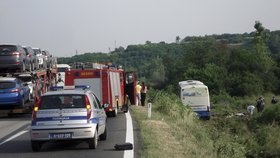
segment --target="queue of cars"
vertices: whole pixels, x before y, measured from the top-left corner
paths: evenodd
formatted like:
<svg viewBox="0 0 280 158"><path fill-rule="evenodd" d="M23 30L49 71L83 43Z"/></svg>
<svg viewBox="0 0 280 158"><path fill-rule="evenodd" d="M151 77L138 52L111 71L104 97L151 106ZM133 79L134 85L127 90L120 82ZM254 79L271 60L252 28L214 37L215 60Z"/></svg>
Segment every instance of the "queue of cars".
<svg viewBox="0 0 280 158"><path fill-rule="evenodd" d="M10 44L4 44L0 45L0 72L9 72L13 71L22 72L38 70L40 68L52 68L52 66L56 64L56 58L55 58L46 50L42 50L39 48L33 48L25 46L16 45Z"/></svg>
<svg viewBox="0 0 280 158"><path fill-rule="evenodd" d="M50 87L49 91L41 95L34 105L32 107L32 117L30 129L31 147L33 151L40 151L44 143L49 142L77 140L83 140L87 142L90 149L96 149L99 140L106 140L107 136L107 127L106 129L107 116L104 108L108 108L109 104L101 104L95 93L89 89L89 86L83 86L66 89L57 86L56 89L54 87ZM32 74L39 71L32 71L39 69L47 69L45 72L49 71L56 63L56 59L46 50L42 50L39 48L34 48L17 45L0 45L0 108L25 107L27 102L32 98L34 91ZM18 74L15 77L1 77L1 72ZM54 69L58 69L56 65ZM27 73L28 70L31 73Z"/></svg>

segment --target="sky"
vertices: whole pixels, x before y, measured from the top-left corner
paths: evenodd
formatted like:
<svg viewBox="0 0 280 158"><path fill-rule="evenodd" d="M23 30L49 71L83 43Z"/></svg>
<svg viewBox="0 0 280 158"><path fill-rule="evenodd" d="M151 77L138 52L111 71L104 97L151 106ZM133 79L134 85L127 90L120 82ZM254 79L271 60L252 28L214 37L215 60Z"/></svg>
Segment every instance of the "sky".
<svg viewBox="0 0 280 158"><path fill-rule="evenodd" d="M60 57L67 57L88 52L102 52L107 53L121 46L125 48L129 45L143 44L147 41L154 43L162 42L171 43L175 41L177 35L182 39L187 36L199 36L228 33L238 33L253 32L255 21L260 21L264 27L272 31L276 30L280 30L280 23L279 19L280 13L280 0L0 0L0 44L17 44L45 49L55 56Z"/></svg>

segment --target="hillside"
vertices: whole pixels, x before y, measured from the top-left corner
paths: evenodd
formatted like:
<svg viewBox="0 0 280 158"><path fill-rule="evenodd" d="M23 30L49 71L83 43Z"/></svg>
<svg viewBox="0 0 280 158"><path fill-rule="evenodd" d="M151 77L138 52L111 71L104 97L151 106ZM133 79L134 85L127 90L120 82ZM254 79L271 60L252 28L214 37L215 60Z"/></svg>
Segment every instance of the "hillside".
<svg viewBox="0 0 280 158"><path fill-rule="evenodd" d="M182 40L177 40L177 43L167 43L163 42L157 43L152 43L148 41L142 45L130 45L125 49L121 47L107 54L103 53L87 53L67 58L59 58L57 63L92 62L111 62L121 66L128 71L136 71L138 79L147 83L152 87L163 89L170 89L175 93L178 81L190 79L195 79L203 81L209 88L211 94L215 94L226 93L232 96L244 96L258 95L266 92L279 93L280 89L279 78L280 80L280 31L270 31L266 30L260 33L257 31L251 33L214 35L201 37L186 37Z"/></svg>

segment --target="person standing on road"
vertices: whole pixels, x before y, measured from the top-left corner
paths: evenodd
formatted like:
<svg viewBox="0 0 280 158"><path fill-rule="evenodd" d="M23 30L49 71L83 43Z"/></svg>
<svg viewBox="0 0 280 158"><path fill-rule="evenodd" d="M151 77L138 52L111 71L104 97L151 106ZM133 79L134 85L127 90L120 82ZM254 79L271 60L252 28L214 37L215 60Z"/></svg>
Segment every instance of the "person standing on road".
<svg viewBox="0 0 280 158"><path fill-rule="evenodd" d="M141 95L141 105L144 106L145 106L145 102L147 90L147 85L146 87L145 82L142 82Z"/></svg>
<svg viewBox="0 0 280 158"><path fill-rule="evenodd" d="M137 84L135 88L136 88L136 106L140 106L139 105L141 102L141 90L142 88L139 81L137 81Z"/></svg>

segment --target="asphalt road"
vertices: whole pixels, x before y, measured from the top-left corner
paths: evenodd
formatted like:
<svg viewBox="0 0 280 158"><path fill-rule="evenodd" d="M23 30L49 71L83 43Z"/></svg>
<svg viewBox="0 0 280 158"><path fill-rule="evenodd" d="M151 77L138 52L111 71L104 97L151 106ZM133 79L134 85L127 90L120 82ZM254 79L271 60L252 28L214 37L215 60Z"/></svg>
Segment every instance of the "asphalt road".
<svg viewBox="0 0 280 158"><path fill-rule="evenodd" d="M31 118L30 114L11 116L13 117L0 117L0 157L7 158L14 158L18 157L21 158L57 158L55 157L62 158L77 158L75 157L82 158L90 157L99 158L124 158L124 151L118 151L114 149L114 145L120 143L125 143L126 139L127 128L126 123L126 117L124 113L120 112L117 117L109 117L107 123L107 140L97 142L99 143L97 149L89 149L86 142L79 141L51 142L44 144L40 152L33 152L31 148L30 139L28 131ZM136 132L138 131L135 125L133 125L134 151L134 157L139 157L137 156L138 146L138 140L137 138L139 134ZM18 134L22 134L17 137L12 137ZM14 139L9 140L10 138Z"/></svg>

